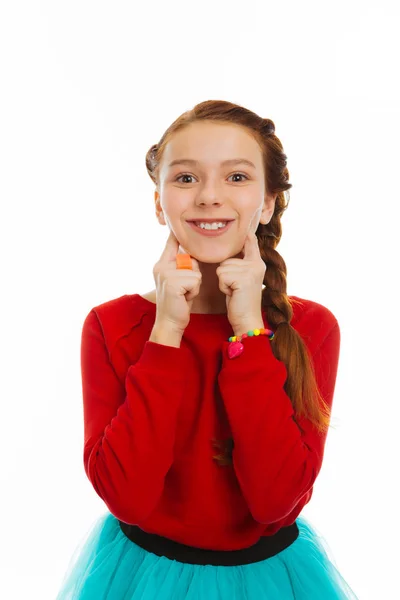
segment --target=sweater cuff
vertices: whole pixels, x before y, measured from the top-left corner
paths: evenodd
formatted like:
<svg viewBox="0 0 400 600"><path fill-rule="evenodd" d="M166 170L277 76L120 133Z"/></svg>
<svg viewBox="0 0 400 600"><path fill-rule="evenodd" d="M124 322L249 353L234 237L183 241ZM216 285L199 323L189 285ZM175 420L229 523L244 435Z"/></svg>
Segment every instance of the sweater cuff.
<svg viewBox="0 0 400 600"><path fill-rule="evenodd" d="M249 375L252 370L258 371L261 366L263 372L274 372L281 369L284 363L276 358L272 350L270 338L264 335L248 337L242 340L243 348L242 353L234 358L229 358L228 352L228 348L231 342L224 341L222 350L222 370L234 371L243 374L243 376Z"/></svg>

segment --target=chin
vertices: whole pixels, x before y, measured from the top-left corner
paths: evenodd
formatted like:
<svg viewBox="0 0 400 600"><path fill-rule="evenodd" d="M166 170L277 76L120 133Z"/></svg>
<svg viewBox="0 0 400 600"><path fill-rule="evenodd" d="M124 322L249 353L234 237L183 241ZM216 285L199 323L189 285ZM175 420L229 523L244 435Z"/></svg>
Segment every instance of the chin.
<svg viewBox="0 0 400 600"><path fill-rule="evenodd" d="M241 250L237 253L233 254L229 252L225 252L213 253L211 256L207 253L202 254L196 253L191 253L191 256L201 263L206 264L219 264L224 261L230 258L243 258L243 254Z"/></svg>

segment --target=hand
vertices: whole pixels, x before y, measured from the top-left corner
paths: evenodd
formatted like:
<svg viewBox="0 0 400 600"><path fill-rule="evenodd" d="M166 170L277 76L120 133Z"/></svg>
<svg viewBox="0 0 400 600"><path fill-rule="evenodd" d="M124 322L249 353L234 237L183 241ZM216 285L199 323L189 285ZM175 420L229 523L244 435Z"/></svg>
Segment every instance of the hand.
<svg viewBox="0 0 400 600"><path fill-rule="evenodd" d="M240 335L251 329L264 327L261 305L262 297L262 286L266 269L266 265L261 257L256 234L250 231L246 237L244 246L242 250L243 258L230 258L222 262L216 270L219 281L219 288L226 296L227 315L235 335Z"/></svg>
<svg viewBox="0 0 400 600"><path fill-rule="evenodd" d="M192 257L192 269L177 269L176 258L179 248L179 242L171 229L169 236L166 242L164 250L158 262L154 265L153 274L156 286L157 305L156 312L156 319L157 329L164 330L172 328L178 332L183 332L189 323L193 299L199 294L202 277L197 260Z"/></svg>

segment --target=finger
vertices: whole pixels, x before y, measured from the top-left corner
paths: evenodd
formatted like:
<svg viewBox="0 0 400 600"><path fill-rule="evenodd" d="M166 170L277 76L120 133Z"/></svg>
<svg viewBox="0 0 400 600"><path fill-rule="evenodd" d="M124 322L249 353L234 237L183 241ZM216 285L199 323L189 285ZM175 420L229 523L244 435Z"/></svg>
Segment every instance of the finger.
<svg viewBox="0 0 400 600"><path fill-rule="evenodd" d="M253 260L260 256L260 253L258 243L258 239L257 235L253 232L249 231L245 239L244 245L242 251L243 259L248 260Z"/></svg>
<svg viewBox="0 0 400 600"><path fill-rule="evenodd" d="M160 261L165 261L169 262L171 261L175 261L179 248L179 242L171 229L169 235L166 241L165 247L160 257Z"/></svg>
<svg viewBox="0 0 400 600"><path fill-rule="evenodd" d="M160 257L159 263L166 261L170 263L173 262L176 266L176 257L179 252L180 244L173 231L171 229L169 235L166 241L165 247ZM191 256L192 270L199 272L200 270L198 261Z"/></svg>
<svg viewBox="0 0 400 600"><path fill-rule="evenodd" d="M199 264L197 260L190 255L191 256L192 270L195 271L199 272L200 270Z"/></svg>

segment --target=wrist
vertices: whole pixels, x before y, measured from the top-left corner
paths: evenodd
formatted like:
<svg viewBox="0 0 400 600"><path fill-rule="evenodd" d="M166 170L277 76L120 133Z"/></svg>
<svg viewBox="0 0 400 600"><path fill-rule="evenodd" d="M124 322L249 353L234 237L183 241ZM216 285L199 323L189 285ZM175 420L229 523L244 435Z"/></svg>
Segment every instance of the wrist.
<svg viewBox="0 0 400 600"><path fill-rule="evenodd" d="M237 326L233 327L234 335L235 336L240 336L247 332L251 330L265 328L265 326L263 320L257 319L250 319L248 322L240 324Z"/></svg>
<svg viewBox="0 0 400 600"><path fill-rule="evenodd" d="M180 346L183 335L183 331L177 328L164 324L155 323L151 332L149 339L149 341L164 345L173 346L179 348Z"/></svg>

